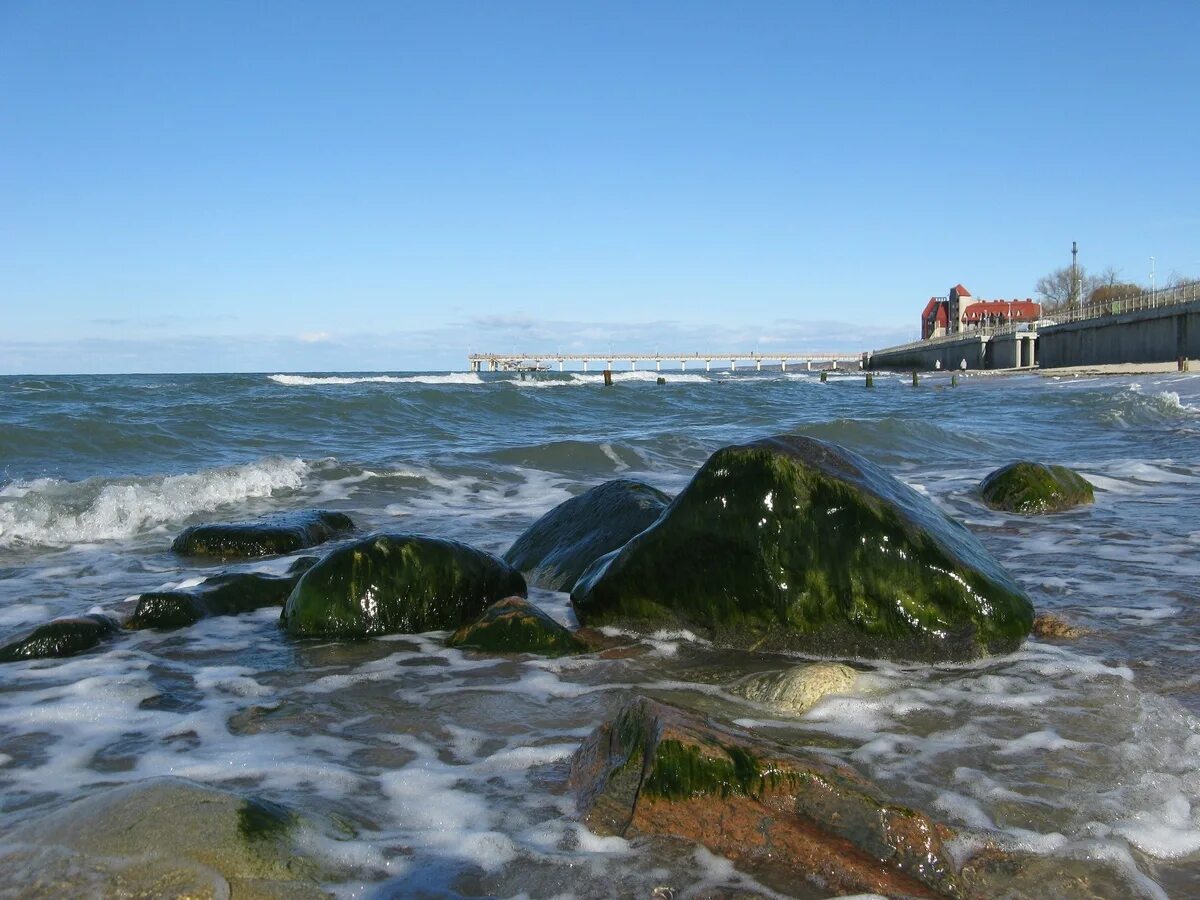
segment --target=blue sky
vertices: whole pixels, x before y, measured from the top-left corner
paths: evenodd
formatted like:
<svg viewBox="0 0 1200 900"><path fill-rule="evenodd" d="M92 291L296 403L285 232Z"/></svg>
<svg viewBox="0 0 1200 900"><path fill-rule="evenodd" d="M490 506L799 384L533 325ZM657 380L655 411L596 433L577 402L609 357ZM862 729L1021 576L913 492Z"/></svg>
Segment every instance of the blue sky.
<svg viewBox="0 0 1200 900"><path fill-rule="evenodd" d="M1031 297L1038 276L1069 261L1070 241L1079 240L1083 262L1145 282L1153 254L1160 283L1172 272L1200 276L1200 67L1192 45L1200 27L1198 3L570 3L0 2L0 373L464 369L467 350L865 349L915 337L923 301L961 281L981 297Z"/></svg>

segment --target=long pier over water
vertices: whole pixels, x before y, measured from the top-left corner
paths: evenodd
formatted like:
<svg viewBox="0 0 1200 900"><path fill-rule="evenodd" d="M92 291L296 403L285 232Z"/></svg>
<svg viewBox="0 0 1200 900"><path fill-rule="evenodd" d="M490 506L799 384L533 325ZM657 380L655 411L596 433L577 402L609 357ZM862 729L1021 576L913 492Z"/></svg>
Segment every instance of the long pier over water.
<svg viewBox="0 0 1200 900"><path fill-rule="evenodd" d="M803 364L809 371L816 365L821 368L863 367L863 355L840 352L813 353L809 352L788 353L751 351L746 353L730 352L658 353L582 353L514 354L471 353L468 357L471 371L514 371L543 368L544 365L557 363L558 371L563 371L566 363L582 363L583 372L589 371L589 363L602 363L605 369L612 369L614 364L628 362L630 370L636 370L639 363L653 363L656 371L661 371L664 362L671 366L678 362L680 370L686 371L688 363L703 363L706 371L710 370L713 362L723 363L728 362L730 370L736 370L740 362L748 362L760 371L764 364L776 363L785 371L789 364Z"/></svg>

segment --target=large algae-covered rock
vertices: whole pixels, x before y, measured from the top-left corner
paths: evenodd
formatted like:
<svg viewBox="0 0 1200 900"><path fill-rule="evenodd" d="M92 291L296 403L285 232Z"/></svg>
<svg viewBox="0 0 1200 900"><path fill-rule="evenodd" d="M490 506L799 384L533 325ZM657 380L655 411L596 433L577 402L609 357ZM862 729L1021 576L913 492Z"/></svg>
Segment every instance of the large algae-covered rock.
<svg viewBox="0 0 1200 900"><path fill-rule="evenodd" d="M218 897L325 897L319 886L323 874L317 864L298 852L295 837L304 824L297 814L261 798L240 795L173 778L158 778L103 791L9 832L0 855L0 866L6 873L5 888L23 896Z"/></svg>
<svg viewBox="0 0 1200 900"><path fill-rule="evenodd" d="M555 591L569 590L586 568L598 558L620 547L655 521L670 503L670 497L653 487L633 480L621 479L603 483L555 507L532 524L513 544L504 556L505 561L523 572L531 585Z"/></svg>
<svg viewBox="0 0 1200 900"><path fill-rule="evenodd" d="M1019 460L989 474L980 484L980 494L990 508L1028 515L1060 511L1094 502L1093 486L1076 472L1064 466L1043 464Z"/></svg>
<svg viewBox="0 0 1200 900"><path fill-rule="evenodd" d="M236 615L270 606L283 606L304 571L317 561L315 557L305 557L298 560L287 574L279 576L253 572L223 573L208 577L196 588L148 592L140 595L135 612L125 625L132 629L171 629L185 627L207 617Z"/></svg>
<svg viewBox="0 0 1200 900"><path fill-rule="evenodd" d="M393 633L417 633L431 630L456 629L478 617L488 605L509 596L526 594L523 576L493 555L456 541L409 534L378 534L332 551L303 575L286 602L280 623L293 635L355 637Z"/></svg>
<svg viewBox="0 0 1200 900"><path fill-rule="evenodd" d="M353 521L343 513L324 510L305 510L264 516L251 522L206 524L189 527L174 540L171 548L175 553L186 556L204 556L222 559L258 557L291 553L320 544L353 529Z"/></svg>
<svg viewBox="0 0 1200 900"><path fill-rule="evenodd" d="M802 751L786 749L673 707L637 698L589 736L573 758L570 778L585 823L595 833L630 838L647 835L671 835L695 841L730 859L778 890L816 880L830 893L872 892L892 897L960 896L963 892L944 842L954 834L921 813L890 802L876 787L848 769L838 768Z"/></svg>
<svg viewBox="0 0 1200 900"><path fill-rule="evenodd" d="M0 645L0 663L32 659L69 657L95 647L118 631L118 624L112 617L101 614L89 614L82 616L55 620L38 626L19 635Z"/></svg>
<svg viewBox="0 0 1200 900"><path fill-rule="evenodd" d="M944 515L929 500L858 455L830 443L800 436L783 436L722 449L713 455L655 524L588 569L571 592L578 619L586 626L611 625L643 631L686 628L725 646L925 660L962 659L1014 649L1030 630L1034 608L1023 591L965 527Z"/></svg>
<svg viewBox="0 0 1200 900"><path fill-rule="evenodd" d="M567 629L529 601L519 597L509 597L488 607L479 619L455 632L447 642L448 646L475 649L496 653L528 653L552 657L587 651L588 647Z"/></svg>

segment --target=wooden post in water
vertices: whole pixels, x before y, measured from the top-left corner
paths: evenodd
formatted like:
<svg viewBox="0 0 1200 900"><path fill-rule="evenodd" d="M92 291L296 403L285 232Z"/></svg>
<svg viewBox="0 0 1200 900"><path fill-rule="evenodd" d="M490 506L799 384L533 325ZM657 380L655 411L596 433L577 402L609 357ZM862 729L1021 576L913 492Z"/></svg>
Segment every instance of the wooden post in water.
<svg viewBox="0 0 1200 900"><path fill-rule="evenodd" d="M957 374L952 374L951 379L951 383L950 383L952 387L957 386Z"/></svg>
<svg viewBox="0 0 1200 900"><path fill-rule="evenodd" d="M915 369L912 373L912 387L916 388L919 384L919 377L918 373Z"/></svg>
<svg viewBox="0 0 1200 900"><path fill-rule="evenodd" d="M666 385L666 378L660 376L656 377L656 383L659 385Z"/></svg>
<svg viewBox="0 0 1200 900"><path fill-rule="evenodd" d="M606 368L603 372L604 384L606 386L613 386L613 378L611 369Z"/></svg>
<svg viewBox="0 0 1200 900"><path fill-rule="evenodd" d="M823 370L820 373L820 383L827 383L827 372Z"/></svg>
<svg viewBox="0 0 1200 900"><path fill-rule="evenodd" d="M865 379L865 386L868 388L873 388L873 374L867 372Z"/></svg>

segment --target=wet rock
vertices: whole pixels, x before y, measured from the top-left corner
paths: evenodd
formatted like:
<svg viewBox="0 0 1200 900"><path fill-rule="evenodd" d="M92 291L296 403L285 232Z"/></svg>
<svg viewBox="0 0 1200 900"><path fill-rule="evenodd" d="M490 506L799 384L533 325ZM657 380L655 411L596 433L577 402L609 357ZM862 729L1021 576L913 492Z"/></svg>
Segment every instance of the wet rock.
<svg viewBox="0 0 1200 900"><path fill-rule="evenodd" d="M1031 633L1036 637L1046 639L1076 639L1089 633L1087 629L1073 624L1060 616L1052 613L1040 613L1035 617Z"/></svg>
<svg viewBox="0 0 1200 900"><path fill-rule="evenodd" d="M936 660L965 659L1016 648L1032 626L1033 606L1024 592L966 528L943 514L929 500L858 455L830 443L800 436L784 436L723 449L714 454L656 523L591 566L572 589L572 601L580 622L587 626L612 625L637 631L688 629L721 645L764 650L799 651L828 656Z"/></svg>
<svg viewBox="0 0 1200 900"><path fill-rule="evenodd" d="M55 620L38 626L0 645L0 663L43 658L69 657L93 648L117 632L119 626L115 619L103 614L90 614L82 616Z"/></svg>
<svg viewBox="0 0 1200 900"><path fill-rule="evenodd" d="M305 548L315 546L353 529L354 525L351 519L343 513L324 510L305 510L270 515L248 522L221 524L204 524L187 528L172 543L172 551L183 556L202 556L223 559L257 557L292 553Z"/></svg>
<svg viewBox="0 0 1200 900"><path fill-rule="evenodd" d="M100 792L21 827L7 835L0 865L6 872L6 888L24 896L61 886L67 896L325 897L319 887L322 873L316 863L298 854L294 838L304 824L299 816L273 803L172 778L158 778ZM31 859L29 847L39 848Z"/></svg>
<svg viewBox="0 0 1200 900"><path fill-rule="evenodd" d="M224 573L212 576L193 589L150 592L140 595L134 615L125 624L130 629L160 628L171 629L189 626L205 617L236 615L269 606L283 606L304 571L317 561L315 557L305 557L306 563L291 574L276 576L260 573Z"/></svg>
<svg viewBox="0 0 1200 900"><path fill-rule="evenodd" d="M488 607L479 619L455 632L447 642L448 646L476 649L496 653L528 653L551 657L586 652L588 647L567 629L529 601L519 597L509 597Z"/></svg>
<svg viewBox="0 0 1200 900"><path fill-rule="evenodd" d="M509 596L526 594L523 576L493 555L455 541L409 534L380 534L337 548L304 574L286 601L281 620L282 626L293 636L360 637L393 633L418 633L431 630L460 628L479 616L490 604Z"/></svg>
<svg viewBox="0 0 1200 900"><path fill-rule="evenodd" d="M731 687L731 691L753 701L792 715L800 715L815 705L823 697L828 694L846 693L852 690L859 674L853 668L839 663L816 663L791 668L781 672L752 676L742 680Z"/></svg>
<svg viewBox="0 0 1200 900"><path fill-rule="evenodd" d="M1005 466L989 474L980 484L980 492L983 500L990 508L1028 515L1061 511L1094 502L1094 492L1091 484L1073 470L1063 466L1020 461Z"/></svg>
<svg viewBox="0 0 1200 900"><path fill-rule="evenodd" d="M646 699L635 699L589 736L573 758L570 778L585 824L598 835L629 837L669 835L695 841L728 858L769 886L791 893L787 886L817 880L830 893L868 892L903 897L959 896L964 892L944 844L954 832L918 812L890 802L876 787L853 772L705 720L691 713Z"/></svg>
<svg viewBox="0 0 1200 900"><path fill-rule="evenodd" d="M556 591L568 591L588 566L598 558L620 547L659 518L671 501L669 496L648 485L633 480L622 479L606 482L562 503L542 516L517 539L502 558L524 574L530 585Z"/></svg>

